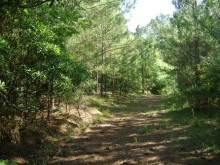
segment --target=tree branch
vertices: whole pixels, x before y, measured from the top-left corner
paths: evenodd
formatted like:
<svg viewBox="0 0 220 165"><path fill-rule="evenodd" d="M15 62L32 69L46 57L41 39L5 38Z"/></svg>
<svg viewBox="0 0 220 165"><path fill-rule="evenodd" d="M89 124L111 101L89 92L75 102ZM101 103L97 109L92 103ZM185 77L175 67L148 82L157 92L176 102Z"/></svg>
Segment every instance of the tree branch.
<svg viewBox="0 0 220 165"><path fill-rule="evenodd" d="M36 7L48 2L52 2L50 4L51 7L55 1L56 0L39 0L30 4L22 5L20 1L19 3L15 1L11 2L11 1L4 2L0 2L0 8L2 8L6 6L11 7L26 8L31 8Z"/></svg>

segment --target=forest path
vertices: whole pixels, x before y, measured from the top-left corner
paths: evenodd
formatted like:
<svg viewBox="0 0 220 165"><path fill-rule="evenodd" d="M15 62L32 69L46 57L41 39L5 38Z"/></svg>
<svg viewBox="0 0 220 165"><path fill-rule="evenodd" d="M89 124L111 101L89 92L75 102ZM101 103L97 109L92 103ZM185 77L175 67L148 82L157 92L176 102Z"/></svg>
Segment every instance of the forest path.
<svg viewBox="0 0 220 165"><path fill-rule="evenodd" d="M180 139L189 141L192 140L190 144L194 144L193 140L186 136L185 132L187 128L178 125L178 123L167 124L166 120L163 118L166 113L164 105L162 101L163 97L159 96L138 96L133 97L119 98L114 102L118 105L112 108L114 112L112 116L100 124L93 125L89 130L83 133L77 138L72 141L62 144L66 151L65 156L56 156L50 159L50 164L93 165L93 164L108 165L128 165L133 164L137 165L154 164L215 164L212 160L208 158L209 154L200 150L196 145L185 148L175 144L174 141Z"/></svg>

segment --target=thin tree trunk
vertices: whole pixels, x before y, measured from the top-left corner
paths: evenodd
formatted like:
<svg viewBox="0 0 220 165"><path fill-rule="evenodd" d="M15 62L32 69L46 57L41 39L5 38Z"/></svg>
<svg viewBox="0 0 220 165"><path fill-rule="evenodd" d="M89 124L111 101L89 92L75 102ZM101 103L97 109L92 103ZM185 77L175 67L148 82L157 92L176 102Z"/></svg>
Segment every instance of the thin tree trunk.
<svg viewBox="0 0 220 165"><path fill-rule="evenodd" d="M112 93L114 96L115 92L115 78L113 74L112 83Z"/></svg>
<svg viewBox="0 0 220 165"><path fill-rule="evenodd" d="M120 92L119 95L121 96L122 95L122 91L123 83L122 77L119 79L121 79L120 82L120 88L119 86L120 90L119 88Z"/></svg>
<svg viewBox="0 0 220 165"><path fill-rule="evenodd" d="M99 74L97 70L96 75L96 94L100 93L99 92Z"/></svg>
<svg viewBox="0 0 220 165"><path fill-rule="evenodd" d="M107 95L107 83L108 77L106 73L105 75L105 80L104 84L105 96Z"/></svg>
<svg viewBox="0 0 220 165"><path fill-rule="evenodd" d="M104 74L102 70L100 77L101 75L100 88L100 92L101 98L103 96L104 88ZM104 69L104 43L102 43L102 47L101 54L102 58L101 56L102 60L102 69Z"/></svg>
<svg viewBox="0 0 220 165"><path fill-rule="evenodd" d="M144 78L144 65L142 63L142 93L144 94L145 89Z"/></svg>
<svg viewBox="0 0 220 165"><path fill-rule="evenodd" d="M104 76L102 72L101 74L101 78L100 81L101 79L100 84L100 94L102 98L104 91Z"/></svg>
<svg viewBox="0 0 220 165"><path fill-rule="evenodd" d="M197 39L194 41L195 55L195 84L198 85L200 84L200 74L199 67L200 61L199 46L199 42Z"/></svg>
<svg viewBox="0 0 220 165"><path fill-rule="evenodd" d="M48 104L49 102L48 106L47 119L50 119L51 111L53 110L54 106L54 78L52 75L51 81L49 85L49 91Z"/></svg>
<svg viewBox="0 0 220 165"><path fill-rule="evenodd" d="M199 88L200 88L200 73L199 69L200 59L199 44L198 33L198 17L196 13L197 3L197 1L196 0L194 1L193 10L194 21L195 31L194 48L194 57L195 61L194 65L196 66L194 66L195 70L194 68L195 76L195 82L194 82L196 87ZM201 99L201 98L196 96L196 99L195 108L198 109L200 105Z"/></svg>

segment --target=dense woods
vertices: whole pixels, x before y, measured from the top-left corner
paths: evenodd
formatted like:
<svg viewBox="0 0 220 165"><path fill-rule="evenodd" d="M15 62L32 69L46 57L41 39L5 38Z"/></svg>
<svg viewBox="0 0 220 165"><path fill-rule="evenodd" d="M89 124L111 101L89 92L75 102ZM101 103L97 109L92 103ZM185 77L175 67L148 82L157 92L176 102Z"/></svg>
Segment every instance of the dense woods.
<svg viewBox="0 0 220 165"><path fill-rule="evenodd" d="M220 4L218 0L173 0L172 2L176 9L172 16L160 15L144 27L137 26L136 33L128 30L125 14L135 6L135 0L30 0L1 0L0 5L0 141L19 141L19 131L26 128L30 124L41 118L49 120L53 111L59 109L60 105L74 104L81 99L82 95L99 95L103 97L110 95L126 95L130 93L139 92L147 94L159 94L176 96L177 101L183 107L190 107L194 110L204 111L211 107L219 107L220 101L219 95L220 91L220 20Z"/></svg>

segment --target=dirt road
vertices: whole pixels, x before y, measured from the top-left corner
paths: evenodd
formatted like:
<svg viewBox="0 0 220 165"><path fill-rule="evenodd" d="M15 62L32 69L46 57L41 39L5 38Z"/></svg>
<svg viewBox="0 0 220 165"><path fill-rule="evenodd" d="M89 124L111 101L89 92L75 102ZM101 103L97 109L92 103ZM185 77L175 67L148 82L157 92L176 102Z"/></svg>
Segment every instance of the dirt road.
<svg viewBox="0 0 220 165"><path fill-rule="evenodd" d="M177 140L183 139L182 140L191 141L190 144L194 144L193 140L186 136L184 126L179 126L178 123L168 124L162 119L165 114L164 107L161 101L161 97L132 97L128 98L118 98L117 103L118 107L114 107L114 112L112 116L101 124L97 124L91 127L90 130L83 133L78 137L68 143L64 143L61 147L61 151L65 151L64 156L54 156L50 159L49 164L94 165L92 164L109 165L128 165L133 164L138 165L157 164L214 164L218 164L209 153L201 150L195 145L187 147L182 147L174 143Z"/></svg>

